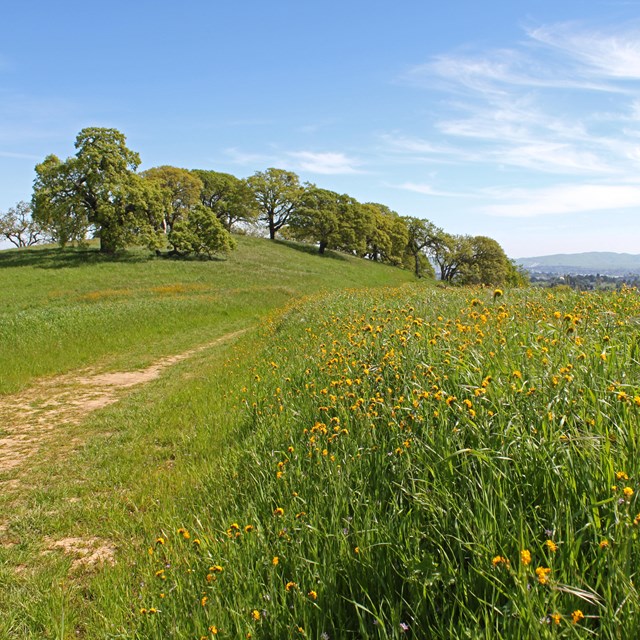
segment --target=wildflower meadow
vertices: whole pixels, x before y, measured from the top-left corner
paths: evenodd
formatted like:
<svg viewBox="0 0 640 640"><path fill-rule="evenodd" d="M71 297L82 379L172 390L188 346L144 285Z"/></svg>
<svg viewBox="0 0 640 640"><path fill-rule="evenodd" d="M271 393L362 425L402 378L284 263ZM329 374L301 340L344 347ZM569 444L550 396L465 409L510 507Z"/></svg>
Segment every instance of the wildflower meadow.
<svg viewBox="0 0 640 640"><path fill-rule="evenodd" d="M634 288L604 295L534 290L448 290L415 286L375 291L324 294L302 302L271 318L264 327L266 346L244 387L228 391L230 400L243 411L228 454L200 485L197 506L187 519L159 524L134 567L138 586L130 598L138 638L533 638L634 638L640 636L640 600L635 582L640 560L638 417L640 413L639 341L640 297Z"/></svg>

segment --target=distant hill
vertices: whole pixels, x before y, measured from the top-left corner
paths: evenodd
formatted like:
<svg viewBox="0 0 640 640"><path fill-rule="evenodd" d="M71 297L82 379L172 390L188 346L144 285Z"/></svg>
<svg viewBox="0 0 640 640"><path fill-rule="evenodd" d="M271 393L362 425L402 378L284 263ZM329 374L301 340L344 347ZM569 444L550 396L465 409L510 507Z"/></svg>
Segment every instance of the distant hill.
<svg viewBox="0 0 640 640"><path fill-rule="evenodd" d="M611 252L586 252L573 254L559 254L516 259L516 263L532 273L567 274L575 275L582 274L599 274L603 275L620 276L631 274L640 274L640 254L617 253Z"/></svg>

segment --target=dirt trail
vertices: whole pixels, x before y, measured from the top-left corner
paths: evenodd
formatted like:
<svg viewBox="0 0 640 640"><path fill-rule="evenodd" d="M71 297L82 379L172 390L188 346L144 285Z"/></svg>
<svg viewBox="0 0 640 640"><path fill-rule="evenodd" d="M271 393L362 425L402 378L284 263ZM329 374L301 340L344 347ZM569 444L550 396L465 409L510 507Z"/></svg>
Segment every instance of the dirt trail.
<svg viewBox="0 0 640 640"><path fill-rule="evenodd" d="M155 380L167 368L213 346L232 340L247 330L241 330L226 334L213 341L179 354L163 358L142 370L122 372L98 373L88 369L69 374L39 380L29 388L18 394L0 397L0 473L16 470L47 442L62 435L59 430L63 424L78 424L91 412L114 403L125 395L128 389Z"/></svg>

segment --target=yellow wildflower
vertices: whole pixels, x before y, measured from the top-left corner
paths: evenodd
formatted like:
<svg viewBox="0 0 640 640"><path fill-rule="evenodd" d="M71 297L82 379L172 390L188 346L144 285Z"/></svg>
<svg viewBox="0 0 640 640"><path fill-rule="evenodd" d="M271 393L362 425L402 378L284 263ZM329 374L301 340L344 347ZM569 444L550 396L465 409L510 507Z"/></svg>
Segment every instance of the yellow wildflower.
<svg viewBox="0 0 640 640"><path fill-rule="evenodd" d="M501 564L502 564L506 567L510 566L509 565L509 560L504 557L500 555L496 555L492 560L492 564L495 568Z"/></svg>
<svg viewBox="0 0 640 640"><path fill-rule="evenodd" d="M525 549L520 552L521 563L525 566L529 565L531 562L531 554L529 550Z"/></svg>
<svg viewBox="0 0 640 640"><path fill-rule="evenodd" d="M543 585L547 584L549 580L549 575L551 572L551 568L542 567L538 567L535 571L537 578L539 583Z"/></svg>
<svg viewBox="0 0 640 640"><path fill-rule="evenodd" d="M574 625L577 624L585 618L584 613L580 610L576 610L572 612L572 622Z"/></svg>

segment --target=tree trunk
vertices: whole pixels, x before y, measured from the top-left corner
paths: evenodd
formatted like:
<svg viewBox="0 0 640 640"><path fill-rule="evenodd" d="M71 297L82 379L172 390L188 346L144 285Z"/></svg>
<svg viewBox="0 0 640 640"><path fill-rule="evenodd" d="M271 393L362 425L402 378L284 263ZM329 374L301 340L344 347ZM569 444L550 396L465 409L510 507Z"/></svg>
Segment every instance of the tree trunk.
<svg viewBox="0 0 640 640"><path fill-rule="evenodd" d="M319 254L324 254L327 246L327 242L325 241L320 241L319 246Z"/></svg>
<svg viewBox="0 0 640 640"><path fill-rule="evenodd" d="M108 233L110 232L103 227L100 232L100 252L104 254L108 254L110 255L115 254L117 247L116 241L112 234Z"/></svg>
<svg viewBox="0 0 640 640"><path fill-rule="evenodd" d="M415 261L415 273L416 277L420 278L420 256L419 252L414 253Z"/></svg>

